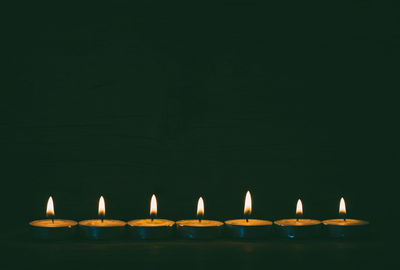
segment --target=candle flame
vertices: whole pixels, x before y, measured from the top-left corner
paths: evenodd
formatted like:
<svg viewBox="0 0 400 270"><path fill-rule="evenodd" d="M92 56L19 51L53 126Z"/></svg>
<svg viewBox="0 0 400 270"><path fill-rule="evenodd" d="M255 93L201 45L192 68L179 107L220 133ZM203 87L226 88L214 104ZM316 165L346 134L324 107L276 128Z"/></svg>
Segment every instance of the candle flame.
<svg viewBox="0 0 400 270"><path fill-rule="evenodd" d="M150 209L150 216L157 215L157 203L156 196L153 194L151 198Z"/></svg>
<svg viewBox="0 0 400 270"><path fill-rule="evenodd" d="M51 196L50 196L47 203L46 216L53 216L55 215L54 208L53 200Z"/></svg>
<svg viewBox="0 0 400 270"><path fill-rule="evenodd" d="M296 215L298 216L303 214L303 210L302 201L299 199L298 199L296 207Z"/></svg>
<svg viewBox="0 0 400 270"><path fill-rule="evenodd" d="M247 191L245 198L244 214L246 215L250 215L252 211L252 201L251 196L249 191Z"/></svg>
<svg viewBox="0 0 400 270"><path fill-rule="evenodd" d="M203 217L204 215L204 202L202 197L200 197L198 201L197 208L197 216L199 217Z"/></svg>
<svg viewBox="0 0 400 270"><path fill-rule="evenodd" d="M99 200L98 209L98 215L101 216L105 216L105 202L103 196L101 196Z"/></svg>
<svg viewBox="0 0 400 270"><path fill-rule="evenodd" d="M342 215L346 215L346 207L345 202L343 196L340 200L339 210L339 214Z"/></svg>

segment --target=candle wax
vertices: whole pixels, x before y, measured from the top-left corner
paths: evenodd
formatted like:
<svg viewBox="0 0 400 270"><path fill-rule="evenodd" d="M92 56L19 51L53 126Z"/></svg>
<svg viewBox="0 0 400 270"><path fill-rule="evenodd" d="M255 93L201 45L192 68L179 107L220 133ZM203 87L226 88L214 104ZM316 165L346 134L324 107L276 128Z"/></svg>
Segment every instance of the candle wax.
<svg viewBox="0 0 400 270"><path fill-rule="evenodd" d="M346 226L358 226L367 225L370 223L368 222L363 220L349 219L332 219L328 220L324 220L323 223L325 225L329 225Z"/></svg>
<svg viewBox="0 0 400 270"><path fill-rule="evenodd" d="M193 220L186 220L176 221L177 225L182 226L201 227L215 227L222 226L223 224L222 222L211 220L201 220L201 223L199 220L195 220L195 219Z"/></svg>
<svg viewBox="0 0 400 270"><path fill-rule="evenodd" d="M136 220L132 220L128 222L128 225L132 226L147 227L154 227L169 226L173 226L175 222L173 221L168 220L164 219L152 219L154 220L148 219L140 219Z"/></svg>
<svg viewBox="0 0 400 270"><path fill-rule="evenodd" d="M319 220L307 219L298 219L300 220L294 219L284 219L275 221L274 220L274 224L281 226L310 226L317 225L321 223Z"/></svg>
<svg viewBox="0 0 400 270"><path fill-rule="evenodd" d="M272 223L271 221L255 219L248 219L248 223L246 220L247 219L234 219L236 220L231 220L225 221L225 224L227 224L235 226L268 226L272 225Z"/></svg>
<svg viewBox="0 0 400 270"><path fill-rule="evenodd" d="M80 220L79 225L83 226L96 227L121 227L126 225L126 222L118 220L104 219L103 221L100 219L94 219L90 220L87 220L81 221Z"/></svg>
<svg viewBox="0 0 400 270"><path fill-rule="evenodd" d="M77 225L77 222L72 220L56 219L54 219L54 223L51 219L45 219L43 220L36 220L29 223L31 226L40 227L56 228L61 227L71 227Z"/></svg>

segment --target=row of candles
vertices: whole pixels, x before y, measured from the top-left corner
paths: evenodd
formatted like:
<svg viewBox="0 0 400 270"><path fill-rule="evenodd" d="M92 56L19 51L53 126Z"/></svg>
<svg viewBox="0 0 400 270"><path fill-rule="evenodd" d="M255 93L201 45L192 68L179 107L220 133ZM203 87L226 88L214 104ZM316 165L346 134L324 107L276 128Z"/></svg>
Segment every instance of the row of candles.
<svg viewBox="0 0 400 270"><path fill-rule="evenodd" d="M132 220L128 222L105 218L105 202L102 195L99 200L98 211L98 219L85 220L78 222L71 220L55 219L54 203L51 195L48 200L46 212L47 219L36 220L29 223L34 237L41 239L63 239L73 237L78 228L87 239L109 239L121 237L126 233L126 227L132 237L140 239L160 239L170 237L173 233L175 227L183 237L191 239L209 239L221 236L223 227L229 236L236 238L264 238L272 235L274 229L280 234L289 238L300 238L318 236L323 226L331 237L342 237L361 236L367 233L369 222L364 220L350 219L346 217L346 208L344 199L340 198L339 209L339 219L318 220L302 218L303 210L301 199L297 200L296 211L296 218L273 221L257 219L251 219L252 203L250 192L247 191L245 198L243 219L228 220L224 222L204 219L204 201L200 196L197 206L197 219L174 221L156 218L157 214L157 203L156 196L152 195L150 206L150 218Z"/></svg>

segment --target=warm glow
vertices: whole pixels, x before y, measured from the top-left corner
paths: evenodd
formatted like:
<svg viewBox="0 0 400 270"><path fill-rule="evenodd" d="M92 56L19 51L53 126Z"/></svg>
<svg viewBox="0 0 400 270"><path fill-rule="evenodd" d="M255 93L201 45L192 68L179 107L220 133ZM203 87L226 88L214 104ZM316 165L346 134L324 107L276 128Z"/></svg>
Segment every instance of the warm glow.
<svg viewBox="0 0 400 270"><path fill-rule="evenodd" d="M105 216L105 202L103 196L101 196L99 200L98 213L99 216Z"/></svg>
<svg viewBox="0 0 400 270"><path fill-rule="evenodd" d="M203 217L204 215L204 203L202 197L200 197L198 201L197 208L197 216L199 217Z"/></svg>
<svg viewBox="0 0 400 270"><path fill-rule="evenodd" d="M340 200L339 213L341 215L346 215L346 208L344 199L343 196Z"/></svg>
<svg viewBox="0 0 400 270"><path fill-rule="evenodd" d="M157 215L157 203L156 196L153 194L151 198L150 211L150 215L153 216L153 215Z"/></svg>
<svg viewBox="0 0 400 270"><path fill-rule="evenodd" d="M47 203L46 215L49 216L53 216L55 215L54 210L54 206L52 197L50 196Z"/></svg>
<svg viewBox="0 0 400 270"><path fill-rule="evenodd" d="M296 215L302 215L303 213L303 208L302 203L300 199L298 199L296 209Z"/></svg>
<svg viewBox="0 0 400 270"><path fill-rule="evenodd" d="M245 199L244 214L246 215L250 215L252 211L252 203L251 196L249 191L247 191Z"/></svg>

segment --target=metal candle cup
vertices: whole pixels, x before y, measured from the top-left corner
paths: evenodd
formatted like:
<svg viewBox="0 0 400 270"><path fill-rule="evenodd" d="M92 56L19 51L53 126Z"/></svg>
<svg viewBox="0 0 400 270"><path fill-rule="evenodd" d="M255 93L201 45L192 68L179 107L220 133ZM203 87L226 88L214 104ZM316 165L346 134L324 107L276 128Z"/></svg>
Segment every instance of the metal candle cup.
<svg viewBox="0 0 400 270"><path fill-rule="evenodd" d="M255 219L251 219L247 218L251 215L252 209L252 204L251 195L248 190L245 197L244 210L244 215L247 217L244 219L238 219L225 221L225 226L227 235L234 238L248 238L246 239L255 238L264 238L270 236L272 232L272 223L271 221Z"/></svg>
<svg viewBox="0 0 400 270"><path fill-rule="evenodd" d="M75 221L71 220L58 219L50 218L49 219L37 220L29 222L31 234L33 238L37 239L46 240L62 240L69 239L73 238L76 234L77 224L79 224ZM50 196L47 203L46 215L50 217L54 217L54 205L52 197Z"/></svg>
<svg viewBox="0 0 400 270"><path fill-rule="evenodd" d="M212 239L220 237L222 232L223 224L222 222L211 220L182 220L176 222L177 228L178 233L185 238L190 239Z"/></svg>
<svg viewBox="0 0 400 270"><path fill-rule="evenodd" d="M46 219L42 220L36 220L29 223L33 238L37 239L48 240L62 240L69 239L73 238L76 234L77 228L77 222L72 220L57 219L51 220L53 219Z"/></svg>
<svg viewBox="0 0 400 270"><path fill-rule="evenodd" d="M98 240L103 240L120 239L125 235L126 231L126 222L120 220L104 219L105 220L97 219L93 219L89 220L84 220L79 222L79 226L82 236L87 239Z"/></svg>
<svg viewBox="0 0 400 270"><path fill-rule="evenodd" d="M141 219L137 220L133 220L128 222L128 229L129 233L132 238L141 239L145 240L146 239L163 239L171 237L173 233L174 229L175 222L170 220L162 219Z"/></svg>
<svg viewBox="0 0 400 270"><path fill-rule="evenodd" d="M122 237L126 232L126 222L119 220L106 219L100 218L102 219L98 219L84 220L79 222L80 231L85 238L89 239L98 240L102 240L117 239ZM105 215L105 201L102 195L99 200L99 205L98 212L99 216L104 217Z"/></svg>
<svg viewBox="0 0 400 270"><path fill-rule="evenodd" d="M132 220L128 222L128 230L131 237L138 239L162 239L167 238L172 236L175 223L176 222L164 219L156 219L153 218L149 219L144 219ZM157 214L157 201L155 195L153 194L151 199L150 206L150 216L154 218Z"/></svg>
<svg viewBox="0 0 400 270"><path fill-rule="evenodd" d="M329 236L335 238L354 238L363 237L368 235L369 229L369 222L363 220L349 219L331 219L322 221L324 228L328 233Z"/></svg>
<svg viewBox="0 0 400 270"><path fill-rule="evenodd" d="M274 222L276 230L281 236L289 238L302 238L315 237L320 234L321 224L320 220L306 219L283 219L275 221Z"/></svg>
<svg viewBox="0 0 400 270"><path fill-rule="evenodd" d="M340 219L331 219L322 221L325 230L330 237L337 238L355 238L364 237L368 235L369 229L369 222L364 220L348 219L346 217L346 209L345 202L343 198L341 198L339 206L339 215L344 217Z"/></svg>
<svg viewBox="0 0 400 270"><path fill-rule="evenodd" d="M202 219L204 216L204 202L201 196L198 201L197 208L197 213L198 219L177 221L176 224L178 233L185 238L192 239L211 239L220 237L222 232L223 224L222 222L211 220L206 220Z"/></svg>
<svg viewBox="0 0 400 270"><path fill-rule="evenodd" d="M304 238L315 237L320 234L321 225L321 221L317 220L309 219L302 219L298 218L296 219L283 219L274 221L274 223L276 230L281 236L289 238ZM299 199L297 203L296 210L296 214L299 218L303 213L303 209L301 200Z"/></svg>
<svg viewBox="0 0 400 270"><path fill-rule="evenodd" d="M227 235L234 238L252 239L259 238L265 238L271 236L273 231L272 228L273 223L271 221L254 219L248 219L246 222L246 219L238 219L232 220L225 221L225 226Z"/></svg>

